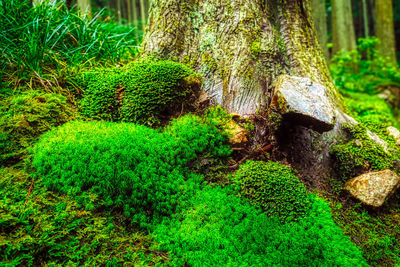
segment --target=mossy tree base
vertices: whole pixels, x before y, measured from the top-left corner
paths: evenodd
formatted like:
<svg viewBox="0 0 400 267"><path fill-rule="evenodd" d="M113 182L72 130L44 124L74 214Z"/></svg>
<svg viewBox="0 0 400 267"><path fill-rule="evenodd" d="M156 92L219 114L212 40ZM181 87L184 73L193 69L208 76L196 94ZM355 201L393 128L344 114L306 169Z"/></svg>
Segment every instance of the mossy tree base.
<svg viewBox="0 0 400 267"><path fill-rule="evenodd" d="M189 64L204 76L204 90L219 104L229 111L245 115L249 115L268 106L273 83L279 75L287 74L310 78L326 87L329 94L337 104L341 101L333 84L320 47L317 40L310 13L309 1L287 0L264 1L248 0L219 1L213 0L161 0L154 2L151 11L148 30L144 39L142 54L146 55L153 54L165 58L177 60Z"/></svg>

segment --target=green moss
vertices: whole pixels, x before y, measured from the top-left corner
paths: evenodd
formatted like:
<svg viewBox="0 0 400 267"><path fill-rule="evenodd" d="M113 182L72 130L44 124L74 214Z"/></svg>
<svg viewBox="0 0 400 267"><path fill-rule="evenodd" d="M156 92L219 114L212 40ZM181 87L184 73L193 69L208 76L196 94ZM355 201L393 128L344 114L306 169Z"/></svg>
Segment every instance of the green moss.
<svg viewBox="0 0 400 267"><path fill-rule="evenodd" d="M284 221L296 220L301 217L307 215L311 204L308 195L304 186L288 167L276 162L248 161L240 166L233 178L233 184L237 186L241 197L249 199L251 203L262 208L269 216L277 216Z"/></svg>
<svg viewBox="0 0 400 267"><path fill-rule="evenodd" d="M398 241L400 237L400 208L399 195L392 197L392 199L378 210L371 210L359 204L348 204L344 205L336 200L331 200L332 204L332 210L333 218L342 229L345 234L350 236L353 242L363 250L363 254L368 263L373 266L397 266L400 262L400 244Z"/></svg>
<svg viewBox="0 0 400 267"><path fill-rule="evenodd" d="M158 226L154 233L157 240L162 241L161 249L169 251L175 266L244 266L367 266L360 251L356 248L334 223L328 205L320 199L314 197L310 197L309 215L295 222L281 224L277 218L272 218L246 201L235 196L236 192L229 188L212 187L207 187L196 192L190 200L181 204L180 212L171 219Z"/></svg>
<svg viewBox="0 0 400 267"><path fill-rule="evenodd" d="M0 102L0 164L5 164L14 163L25 156L27 148L43 133L74 118L75 114L74 110L67 102L66 98L62 95L42 92L35 90L30 90L9 97Z"/></svg>
<svg viewBox="0 0 400 267"><path fill-rule="evenodd" d="M250 52L253 57L253 58L257 59L260 53L262 52L260 42L256 41L255 41L251 43L250 48Z"/></svg>
<svg viewBox="0 0 400 267"><path fill-rule="evenodd" d="M355 125L345 125L345 128L350 136L350 141L336 145L330 151L331 154L337 162L337 171L342 181L345 181L368 170L380 170L388 168L393 168L393 163L397 156L396 151L385 151L385 149L370 138L367 134L367 128L361 124Z"/></svg>
<svg viewBox="0 0 400 267"><path fill-rule="evenodd" d="M145 266L165 262L166 254L155 250L156 243L147 235L131 226L124 216L116 212L90 211L84 209L75 201L71 197L46 190L40 178L34 180L26 172L13 168L1 168L0 173L0 266L36 266L41 265L48 266L86 266L109 265L116 266L128 262L134 265ZM93 201L97 201L98 197L92 194Z"/></svg>
<svg viewBox="0 0 400 267"><path fill-rule="evenodd" d="M81 102L82 114L90 118L97 119L102 119L110 121L120 121L133 122L150 125L158 124L160 120L168 118L175 112L182 109L181 105L184 100L190 93L191 87L200 83L200 78L189 68L182 64L170 61L137 61L122 68L102 69L82 74L77 77L77 81L85 91L84 96Z"/></svg>
<svg viewBox="0 0 400 267"><path fill-rule="evenodd" d="M74 121L45 134L35 146L33 150L33 160L32 165L36 170L35 177L42 177L44 185L51 190L66 193L74 197L89 209L102 206L111 209L122 209L127 217L135 224L145 227L161 222L164 217L172 215L177 204L184 196L189 195L201 177L192 173L188 167L194 164L196 159L210 157L214 158L225 157L230 153L230 148L224 145L225 139L212 124L203 123L201 118L192 115L188 115L172 122L163 132L142 126L126 123L90 122ZM92 194L100 195L100 199L94 203L87 198Z"/></svg>

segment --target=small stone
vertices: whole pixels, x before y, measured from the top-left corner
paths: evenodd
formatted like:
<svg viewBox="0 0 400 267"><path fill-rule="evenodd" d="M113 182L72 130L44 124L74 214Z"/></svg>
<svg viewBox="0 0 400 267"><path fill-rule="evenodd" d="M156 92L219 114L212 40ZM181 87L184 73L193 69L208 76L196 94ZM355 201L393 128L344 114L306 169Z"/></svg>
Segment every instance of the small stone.
<svg viewBox="0 0 400 267"><path fill-rule="evenodd" d="M326 93L327 89L323 86L315 82L308 78L285 75L281 75L274 84L274 92L271 103L271 108L290 120L294 123L299 124L320 132L324 132L333 129L335 122L335 110L332 102Z"/></svg>
<svg viewBox="0 0 400 267"><path fill-rule="evenodd" d="M230 136L229 139L229 141L232 145L243 144L248 142L247 135L247 130L242 127L237 123L233 121L230 121L227 126L226 130Z"/></svg>
<svg viewBox="0 0 400 267"><path fill-rule="evenodd" d="M396 143L395 143L398 147L400 144L400 131L396 128L392 126L389 126L387 129L389 133L389 135L393 137L394 138Z"/></svg>
<svg viewBox="0 0 400 267"><path fill-rule="evenodd" d="M365 204L376 207L381 207L391 194L392 195L400 186L400 177L391 170L387 169L382 171L376 172L372 172L366 173L351 179L346 182L344 189L346 190L353 196Z"/></svg>

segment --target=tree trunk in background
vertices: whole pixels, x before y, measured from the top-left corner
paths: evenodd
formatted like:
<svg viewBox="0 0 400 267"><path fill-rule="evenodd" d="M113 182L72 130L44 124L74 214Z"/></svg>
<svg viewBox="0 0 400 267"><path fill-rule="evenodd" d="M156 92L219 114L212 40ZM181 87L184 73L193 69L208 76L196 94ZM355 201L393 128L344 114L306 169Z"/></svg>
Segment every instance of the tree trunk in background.
<svg viewBox="0 0 400 267"><path fill-rule="evenodd" d="M146 7L144 1L145 0L140 0L140 7L141 19L142 27L143 31L145 29L146 19L146 9L145 11Z"/></svg>
<svg viewBox="0 0 400 267"><path fill-rule="evenodd" d="M389 58L391 62L397 66L395 46L394 24L393 19L393 11L392 0L375 0L375 28L376 36L380 39L381 43L379 46L379 50L382 55Z"/></svg>
<svg viewBox="0 0 400 267"><path fill-rule="evenodd" d="M346 52L351 50L356 49L355 33L352 12L351 4L351 0L332 0L332 40L333 46L332 51L333 55L342 50Z"/></svg>
<svg viewBox="0 0 400 267"><path fill-rule="evenodd" d="M77 3L78 7L81 12L82 15L90 15L91 11L90 2L90 0L78 0Z"/></svg>
<svg viewBox="0 0 400 267"><path fill-rule="evenodd" d="M118 21L121 26L122 22L122 14L121 5L122 7L121 3L121 0L117 0L117 11Z"/></svg>
<svg viewBox="0 0 400 267"><path fill-rule="evenodd" d="M329 55L327 45L327 16L326 11L325 0L312 0L312 12L314 23L317 33L321 46L323 52L326 59L329 60Z"/></svg>
<svg viewBox="0 0 400 267"><path fill-rule="evenodd" d="M368 37L369 35L369 25L368 20L369 22L367 8L368 8L366 0L362 0L363 15L364 31L364 37Z"/></svg>
<svg viewBox="0 0 400 267"><path fill-rule="evenodd" d="M43 2L45 0L33 0L32 2L33 6L35 6Z"/></svg>

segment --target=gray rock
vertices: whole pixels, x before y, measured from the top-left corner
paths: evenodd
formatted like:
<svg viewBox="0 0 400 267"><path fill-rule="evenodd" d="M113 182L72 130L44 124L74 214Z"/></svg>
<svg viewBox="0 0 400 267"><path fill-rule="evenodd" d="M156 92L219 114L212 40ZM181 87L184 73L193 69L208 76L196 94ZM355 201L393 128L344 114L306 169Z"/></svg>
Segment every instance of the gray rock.
<svg viewBox="0 0 400 267"><path fill-rule="evenodd" d="M376 207L381 207L388 198L391 195L399 188L400 184L400 177L395 173L388 169L382 171L376 172L371 172L363 174L347 181L344 188L353 196L365 204Z"/></svg>
<svg viewBox="0 0 400 267"><path fill-rule="evenodd" d="M333 129L335 122L335 108L329 97L327 96L325 87L319 84L314 82L308 78L298 77L286 75L281 75L274 84L274 93L271 102L271 108L275 111L281 114L285 118L289 119L294 123L310 128L319 132L324 132Z"/></svg>
<svg viewBox="0 0 400 267"><path fill-rule="evenodd" d="M389 126L387 129L389 133L389 135L393 137L394 138L396 143L395 143L398 147L400 144L400 131L396 128L392 126Z"/></svg>

